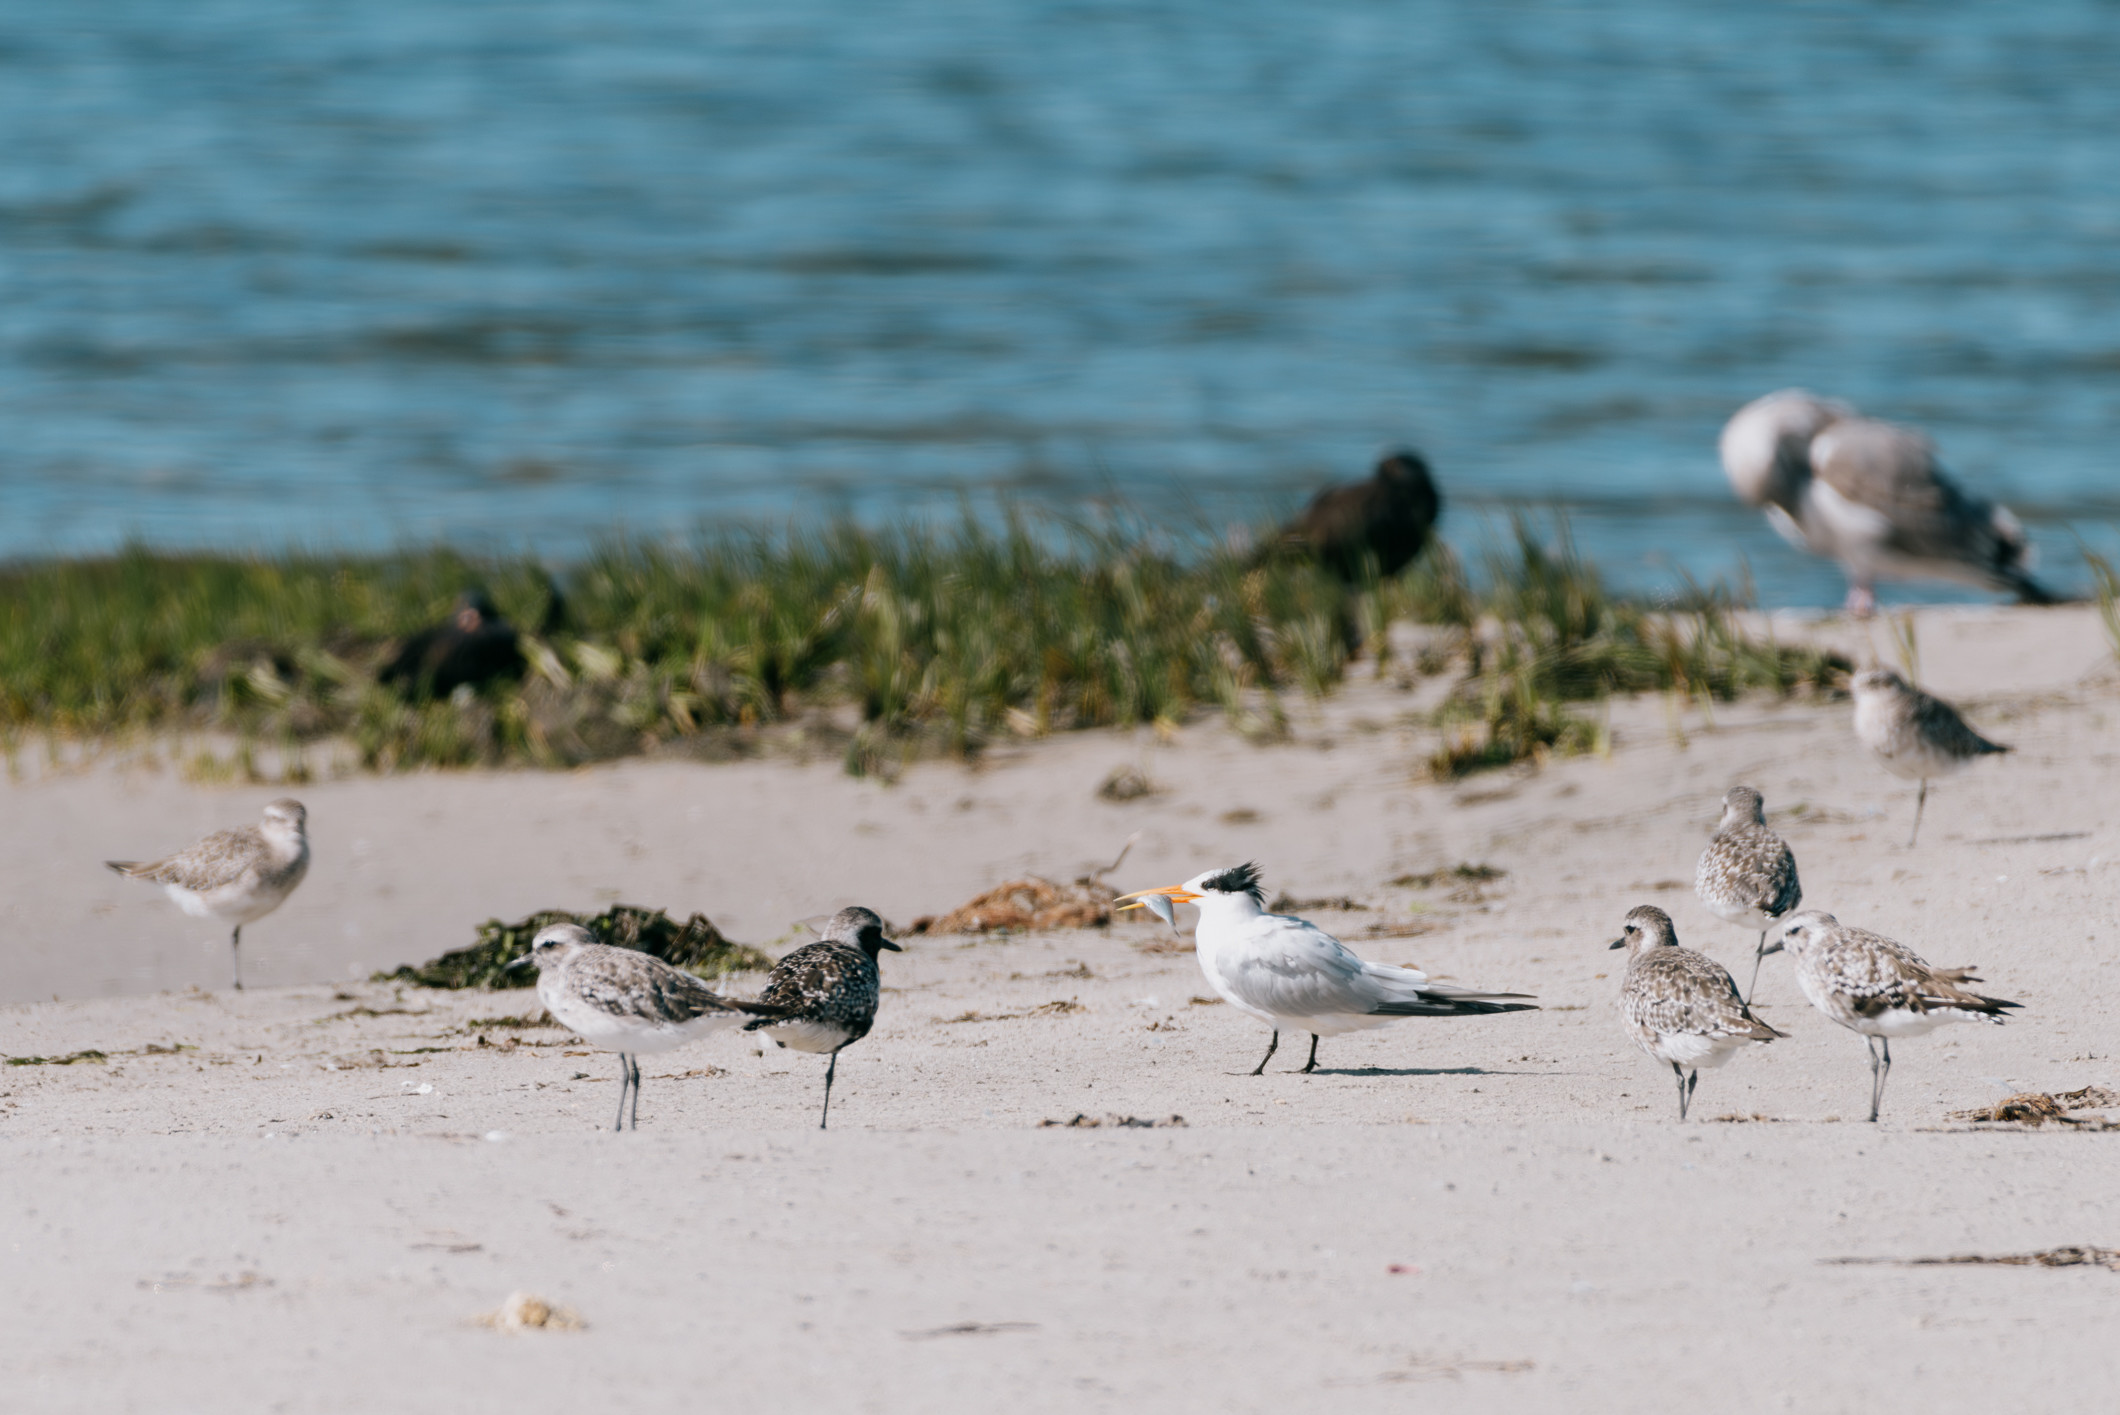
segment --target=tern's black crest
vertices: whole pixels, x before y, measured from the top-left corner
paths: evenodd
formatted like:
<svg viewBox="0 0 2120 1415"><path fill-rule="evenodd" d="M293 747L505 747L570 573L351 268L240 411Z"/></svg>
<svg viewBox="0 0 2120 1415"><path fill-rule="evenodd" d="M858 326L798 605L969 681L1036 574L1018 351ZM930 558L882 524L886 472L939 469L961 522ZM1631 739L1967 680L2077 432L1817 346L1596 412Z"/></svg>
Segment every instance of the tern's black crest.
<svg viewBox="0 0 2120 1415"><path fill-rule="evenodd" d="M1264 898L1259 867L1253 861L1220 872L1203 880L1200 886L1201 891L1249 895L1260 907L1264 908Z"/></svg>

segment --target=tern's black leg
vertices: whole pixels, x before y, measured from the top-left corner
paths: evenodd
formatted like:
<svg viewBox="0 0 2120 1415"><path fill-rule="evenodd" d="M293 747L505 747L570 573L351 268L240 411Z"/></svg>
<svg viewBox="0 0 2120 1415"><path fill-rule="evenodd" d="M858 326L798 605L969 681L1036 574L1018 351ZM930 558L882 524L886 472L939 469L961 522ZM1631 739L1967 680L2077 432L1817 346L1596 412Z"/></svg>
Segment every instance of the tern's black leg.
<svg viewBox="0 0 2120 1415"><path fill-rule="evenodd" d="M1917 797L1917 808L1909 841L1909 848L1913 847L1918 837L1918 832L1923 810L1928 783L1925 778L1920 781Z"/></svg>
<svg viewBox="0 0 2120 1415"><path fill-rule="evenodd" d="M614 1122L614 1132L623 1131L626 1114L627 1100L632 1081L630 1060L626 1054L620 1052L618 1056L621 1063L621 1088L618 1099L617 1113Z"/></svg>
<svg viewBox="0 0 2120 1415"><path fill-rule="evenodd" d="M837 1054L835 1050L831 1055L829 1060L823 1107L820 1120L820 1130L826 1129L828 1124L829 1106L830 1096L833 1082L836 1072L836 1062Z"/></svg>
<svg viewBox="0 0 2120 1415"><path fill-rule="evenodd" d="M629 1128L637 1130L637 1115L641 1077L637 1056L628 1055L631 1077L632 1097L629 1121Z"/></svg>
<svg viewBox="0 0 2120 1415"><path fill-rule="evenodd" d="M1766 931L1762 930L1756 950L1755 955L1755 969L1750 983L1741 1001L1748 1007L1750 998L1756 990L1756 984L1765 952Z"/></svg>
<svg viewBox="0 0 2120 1415"><path fill-rule="evenodd" d="M1309 1051L1309 1057L1300 1074L1308 1074L1314 1071L1316 1067L1316 1055L1319 1037L1313 1033Z"/></svg>
<svg viewBox="0 0 2120 1415"><path fill-rule="evenodd" d="M236 925L232 930L231 950L232 986L234 990L243 990L240 972L240 925Z"/></svg>
<svg viewBox="0 0 2120 1415"><path fill-rule="evenodd" d="M1262 1075L1267 1062L1276 1051L1278 1043L1278 1029L1272 1035L1267 1051L1259 1063L1250 1074L1254 1076Z"/></svg>

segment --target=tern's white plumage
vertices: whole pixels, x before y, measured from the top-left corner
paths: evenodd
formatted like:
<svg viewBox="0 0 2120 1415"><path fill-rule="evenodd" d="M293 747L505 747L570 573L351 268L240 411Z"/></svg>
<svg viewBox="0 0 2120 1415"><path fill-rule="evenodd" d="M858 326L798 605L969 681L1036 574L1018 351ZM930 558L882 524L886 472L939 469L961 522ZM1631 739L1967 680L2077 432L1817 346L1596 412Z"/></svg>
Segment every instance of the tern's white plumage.
<svg viewBox="0 0 2120 1415"><path fill-rule="evenodd" d="M1197 959L1210 986L1228 1003L1274 1028L1273 1041L1253 1074L1259 1074L1277 1046L1280 1030L1309 1032L1313 1039L1305 1072L1315 1070L1317 1038L1376 1027L1405 1017L1467 1015L1527 1010L1535 1006L1519 994L1486 993L1432 981L1420 970L1364 961L1333 936L1303 919L1266 912L1257 866L1249 864L1205 871L1184 885L1139 893L1142 901L1157 896L1198 905L1201 914L1194 934Z"/></svg>

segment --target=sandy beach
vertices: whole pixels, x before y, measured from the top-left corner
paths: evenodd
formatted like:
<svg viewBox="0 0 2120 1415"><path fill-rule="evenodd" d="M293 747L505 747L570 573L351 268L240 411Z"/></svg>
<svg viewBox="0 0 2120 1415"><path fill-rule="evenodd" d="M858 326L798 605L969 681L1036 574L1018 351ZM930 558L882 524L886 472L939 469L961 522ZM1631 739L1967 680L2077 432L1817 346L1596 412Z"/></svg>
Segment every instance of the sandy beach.
<svg viewBox="0 0 2120 1415"><path fill-rule="evenodd" d="M2018 1092L2117 1087L2115 659L2093 609L1924 611L1916 619L1922 681L2015 751L1933 787L1918 849L1905 846L1915 789L1874 766L1851 737L1847 702L1613 703L1610 753L1439 783L1421 776L1440 681L1371 681L1291 710L1291 738L1262 747L1207 719L1169 734L1085 732L912 767L895 783L849 778L835 761L633 762L577 771L358 777L303 786L316 864L287 905L245 931L247 992L225 992L226 936L99 863L152 855L255 815L283 787L201 787L133 749L61 764L25 747L0 811L0 909L10 946L0 990L0 1198L12 1220L0 1375L14 1408L57 1411L683 1409L730 1404L872 1410L1976 1410L2004 1395L2032 1411L2105 1410L2120 1364L2109 1335L2120 1275L2101 1266L1903 1266L1898 1260L2120 1245L2111 1134L2085 1127L1977 1128L1950 1115ZM1250 1078L1266 1029L1212 1000L1193 960L1154 922L1000 938L913 936L883 962L886 995L874 1034L841 1057L830 1133L813 1129L824 1062L724 1035L646 1062L638 1133L607 1133L619 1066L540 1020L533 992L438 992L365 980L469 942L481 920L621 901L709 915L730 935L778 954L804 938L793 921L857 901L902 926L1015 876L1082 876L1138 838L1111 884L1138 890L1246 859L1359 952L1465 983L1537 994L1541 1012L1406 1023L1325 1043L1313 1076L1286 1039L1267 1076ZM1678 1124L1670 1076L1628 1044L1612 1008L1624 957L1604 948L1634 904L1668 909L1683 941L1748 974L1753 936L1708 914L1690 884L1724 789L1753 784L1799 859L1807 904L1904 941L1939 965L1978 964L1988 992L2024 1004L2008 1027L1955 1027L1898 1046L1882 1123L1867 1125L1864 1043L1806 1005L1783 958L1767 960L1759 1012L1791 1036L1702 1077L1692 1123ZM1895 662L1887 625L1788 619L1755 626ZM476 1322L520 1290L572 1309L581 1329L507 1333ZM1116 803L1096 787L1127 765L1157 789ZM1045 1127L1081 1115L1183 1124Z"/></svg>

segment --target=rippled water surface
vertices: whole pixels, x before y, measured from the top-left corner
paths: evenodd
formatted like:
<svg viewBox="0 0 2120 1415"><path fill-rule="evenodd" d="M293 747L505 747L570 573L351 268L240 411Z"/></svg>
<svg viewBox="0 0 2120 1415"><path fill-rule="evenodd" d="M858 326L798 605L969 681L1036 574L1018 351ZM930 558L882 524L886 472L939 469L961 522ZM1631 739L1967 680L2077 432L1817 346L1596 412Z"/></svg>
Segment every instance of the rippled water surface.
<svg viewBox="0 0 2120 1415"><path fill-rule="evenodd" d="M898 6L814 0L728 6L645 0L0 4L0 489L0 556L87 552L132 538L167 545L533 544L561 556L605 531L686 532L701 524L946 513L999 492L1063 506L1110 494L1188 526L1248 519L1402 440L1430 452L1468 545L1515 501L1564 504L1582 547L1637 587L1750 567L1770 602L1830 603L1842 587L1730 504L1712 453L1720 420L1757 392L1799 382L1930 428L1963 478L2024 513L2061 579L2078 574L2075 542L2120 543L2120 9L2109 3L1708 6L1677 0L1601 4L944 0Z"/></svg>

